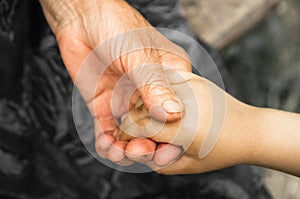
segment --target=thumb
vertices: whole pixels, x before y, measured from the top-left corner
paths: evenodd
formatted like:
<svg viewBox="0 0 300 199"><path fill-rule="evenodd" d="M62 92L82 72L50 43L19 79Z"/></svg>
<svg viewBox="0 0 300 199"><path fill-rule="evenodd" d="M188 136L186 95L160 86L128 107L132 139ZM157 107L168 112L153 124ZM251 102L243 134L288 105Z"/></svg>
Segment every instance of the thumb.
<svg viewBox="0 0 300 199"><path fill-rule="evenodd" d="M162 65L160 64L150 64L146 65L133 69L133 78L139 91L142 98L145 106L148 111L152 117L158 120L163 121L174 121L179 119L182 117L183 107L181 102L179 98L173 90Z"/></svg>

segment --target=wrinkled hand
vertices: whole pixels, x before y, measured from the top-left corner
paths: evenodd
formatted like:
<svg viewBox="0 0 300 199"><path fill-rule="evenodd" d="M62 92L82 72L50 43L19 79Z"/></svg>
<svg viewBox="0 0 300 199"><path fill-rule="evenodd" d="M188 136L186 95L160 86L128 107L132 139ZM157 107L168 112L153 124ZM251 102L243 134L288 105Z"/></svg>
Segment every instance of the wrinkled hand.
<svg viewBox="0 0 300 199"><path fill-rule="evenodd" d="M155 119L169 121L175 121L182 117L180 101L171 88L162 65L178 70L190 71L191 67L188 61L188 57L182 49L171 42L157 31L134 9L123 0L63 0L59 1L53 0L40 0L47 20L56 36L63 60L72 78L86 102L95 119L96 133L96 148L100 156L117 162L122 165L127 165L133 163L124 156L118 156L118 152L113 152L116 146L125 150L128 141L118 141L119 133L118 126L115 121L115 117L121 117L127 110L135 105L140 97L144 101L144 105ZM130 71L134 71L127 78L134 84L123 85L123 91L118 93L117 111L113 113L112 97L115 87L122 76ZM98 45L120 34L142 28L148 28L142 34L138 31L131 34L126 34L107 44L105 50L94 50ZM128 97L128 92L134 85L138 89ZM138 50L126 54L128 49L132 49L137 46ZM158 49L156 47L162 47L169 51ZM113 58L112 63L104 62ZM141 69L136 69L141 66L146 66ZM146 144L151 140L144 140ZM130 99L127 102L121 99ZM99 73L101 77L98 83ZM107 67L103 62L108 63ZM86 64L87 68L83 69Z"/></svg>

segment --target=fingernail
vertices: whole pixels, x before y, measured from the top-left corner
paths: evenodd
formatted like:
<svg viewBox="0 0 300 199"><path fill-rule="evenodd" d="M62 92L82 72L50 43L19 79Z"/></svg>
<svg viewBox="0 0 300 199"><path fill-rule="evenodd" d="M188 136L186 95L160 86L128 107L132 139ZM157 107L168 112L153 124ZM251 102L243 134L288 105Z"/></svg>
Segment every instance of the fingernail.
<svg viewBox="0 0 300 199"><path fill-rule="evenodd" d="M181 108L180 104L177 101L173 100L168 100L164 102L162 106L165 111L169 113L178 113L182 111Z"/></svg>

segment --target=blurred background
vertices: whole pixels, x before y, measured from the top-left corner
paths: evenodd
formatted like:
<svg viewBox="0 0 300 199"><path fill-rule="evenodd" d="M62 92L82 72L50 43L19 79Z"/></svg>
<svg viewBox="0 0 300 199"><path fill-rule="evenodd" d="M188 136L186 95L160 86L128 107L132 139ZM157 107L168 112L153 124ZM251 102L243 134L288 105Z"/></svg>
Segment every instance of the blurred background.
<svg viewBox="0 0 300 199"><path fill-rule="evenodd" d="M273 0L246 0L242 1L238 0L228 0L224 1L220 0L207 1L191 0L183 0L183 4L185 8L185 12L193 29L202 38L220 51L226 66L229 70L233 83L237 90L237 97L243 101L253 105L276 108L300 113L300 20L300 0L287 0L283 1ZM276 199L300 199L300 179L283 173L266 169L259 169L269 190Z"/></svg>
<svg viewBox="0 0 300 199"><path fill-rule="evenodd" d="M83 198L96 199L100 198L125 199L153 198L162 199L204 198L215 199L271 199L268 189L275 199L300 199L300 183L298 178L271 170L246 166L238 166L204 174L181 176L165 176L154 173L138 174L123 173L105 166L93 158L82 144L75 129L71 106L73 85L60 57L56 41L45 20L38 1L34 0L0 0L0 199L52 199L56 198L79 199ZM182 9L177 0L126 0L145 16L153 26L164 27L182 31L201 43L215 60L230 91L239 99L253 105L277 108L300 113L300 38L300 0L294 0L209 0L180 0L185 9ZM181 41L183 47L187 50L193 51L192 45ZM193 34L182 15L186 16L193 30L200 38ZM81 127L86 130L90 129L83 118ZM197 52L193 54L201 64L202 57ZM221 60L214 49L220 52ZM204 45L202 39L209 45Z"/></svg>

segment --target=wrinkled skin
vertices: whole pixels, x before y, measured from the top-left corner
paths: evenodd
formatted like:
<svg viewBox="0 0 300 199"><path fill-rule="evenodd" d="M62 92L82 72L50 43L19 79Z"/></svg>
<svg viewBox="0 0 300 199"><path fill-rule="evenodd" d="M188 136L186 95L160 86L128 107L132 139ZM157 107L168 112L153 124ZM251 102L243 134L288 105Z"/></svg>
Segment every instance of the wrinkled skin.
<svg viewBox="0 0 300 199"><path fill-rule="evenodd" d="M129 107L132 107L141 96L148 111L154 106L161 106L164 115L153 113L159 120L174 121L178 119L182 116L181 109L181 103L170 87L162 66L167 66L177 70L191 71L191 65L189 64L188 57L182 49L168 40L157 31L134 9L124 1L119 0L109 1L96 0L86 1L80 0L68 1L40 0L45 15L49 24L56 36L60 51L64 62L68 70L70 75L87 103L92 114L95 118L96 134L96 147L100 156L106 158L111 146L112 141L116 141L115 134L118 128L112 113L111 100L114 87L123 74L143 65L149 65L153 66L146 71L141 71L131 76L131 81L135 83L145 85L130 97ZM140 28L148 28L153 29L149 35L141 35L137 34L118 43L121 52L133 43L142 46L149 47L149 44L154 43L165 46L166 49L170 49L173 51L164 51L153 48L148 48L123 55L114 60L104 72L101 79L98 84L93 86L97 87L95 93L91 93L91 83L87 80L94 80L98 78L95 74L92 68L86 71L85 78L77 78L78 74L87 58L95 47L113 37L125 32L138 29ZM115 117L121 117L128 107L120 107L120 111ZM107 54L114 54L114 46L109 46ZM124 148L128 142L123 142L119 147ZM143 74L147 74L147 80L145 81ZM123 161L125 165L129 164L127 160ZM122 99L125 92L118 97ZM108 136L100 136L103 132ZM104 56L96 52L97 56ZM128 102L123 104L126 106Z"/></svg>
<svg viewBox="0 0 300 199"><path fill-rule="evenodd" d="M152 28L150 24L135 10L124 1L114 0L105 1L99 0L84 1L80 0L66 1L40 0L48 22L56 36L63 60L73 80L86 101L91 112L95 119L96 150L101 157L109 159L122 165L129 165L136 161L144 163L154 159L156 165L163 166L174 160L181 152L181 148L188 149L179 142L167 146L164 141L152 139L120 139L121 134L115 121L115 117L122 118L128 108L136 107L139 98L141 98L145 108L153 118L161 121L170 122L176 121L182 117L182 104L171 88L162 65L177 70L191 71L191 67L186 54L182 49L171 42L154 29L148 34L136 34L132 37L127 37L122 41L117 43L119 51L124 52L133 44L146 48L123 55L114 60L104 72L99 82L95 85L88 80L96 80L99 74L93 70L99 67L97 63L85 71L85 77L77 78L84 63L91 53L96 57L104 57L93 50L98 45L121 33L142 28ZM149 66L147 71L137 70L130 76L130 80L137 85L144 85L130 96L130 101L119 102L122 106L118 107L119 112L113 115L111 105L113 90L117 83L124 74L144 65ZM108 55L114 54L114 44L107 47ZM119 92L119 99L126 98L126 87L123 93ZM200 135L204 136L207 126L203 126ZM199 152L201 141L198 141L195 151ZM153 155L155 146L161 150ZM157 50L161 45L166 50ZM164 103L170 100L174 103ZM170 152L167 157L164 152ZM128 157L124 154L126 149ZM153 144L153 140L159 142ZM138 153L141 149L142 155ZM172 133L168 136L173 137Z"/></svg>

